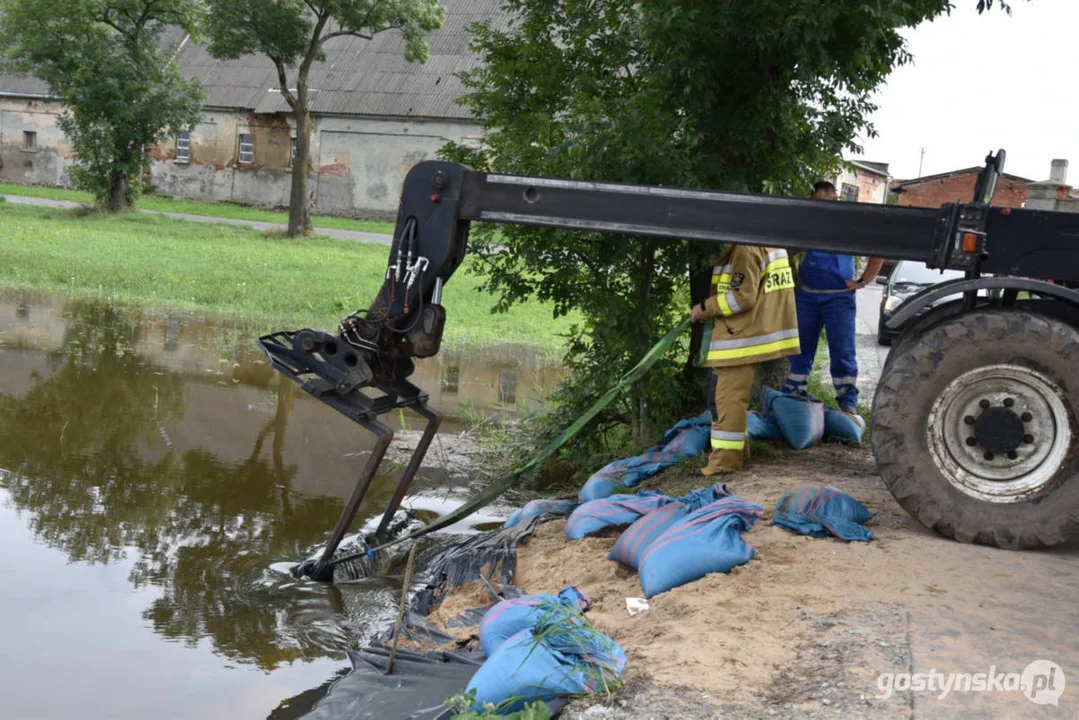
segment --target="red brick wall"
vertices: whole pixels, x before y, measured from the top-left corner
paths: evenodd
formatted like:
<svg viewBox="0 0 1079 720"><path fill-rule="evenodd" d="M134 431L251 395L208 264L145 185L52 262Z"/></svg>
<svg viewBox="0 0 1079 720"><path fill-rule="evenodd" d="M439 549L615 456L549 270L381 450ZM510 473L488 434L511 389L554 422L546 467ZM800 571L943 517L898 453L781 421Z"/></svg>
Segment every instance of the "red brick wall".
<svg viewBox="0 0 1079 720"><path fill-rule="evenodd" d="M915 184L907 185L899 195L898 204L903 206L926 207L936 208L946 203L958 200L968 202L972 199L978 172L972 171L967 173L947 176ZM994 206L1012 207L1019 208L1025 202L1027 194L1027 183L1004 176L998 183L993 202Z"/></svg>

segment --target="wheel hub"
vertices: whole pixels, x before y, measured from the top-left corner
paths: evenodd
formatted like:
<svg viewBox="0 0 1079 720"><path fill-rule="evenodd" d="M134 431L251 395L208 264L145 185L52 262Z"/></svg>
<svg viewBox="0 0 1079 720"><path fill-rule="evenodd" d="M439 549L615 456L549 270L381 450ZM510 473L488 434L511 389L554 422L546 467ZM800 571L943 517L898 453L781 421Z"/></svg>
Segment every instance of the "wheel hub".
<svg viewBox="0 0 1079 720"><path fill-rule="evenodd" d="M1024 425L1018 414L1008 407L991 407L982 412L976 419L973 428L976 443L988 452L995 454L1006 454L1017 450L1023 442L1024 430Z"/></svg>
<svg viewBox="0 0 1079 720"><path fill-rule="evenodd" d="M987 501L1004 503L1025 501L1058 480L1058 472L1065 462L1071 442L1071 427L1066 403L1060 390L1049 378L1031 368L1012 365L992 365L970 371L954 379L941 393L931 408L927 430L930 450L936 465L955 487L967 494Z"/></svg>

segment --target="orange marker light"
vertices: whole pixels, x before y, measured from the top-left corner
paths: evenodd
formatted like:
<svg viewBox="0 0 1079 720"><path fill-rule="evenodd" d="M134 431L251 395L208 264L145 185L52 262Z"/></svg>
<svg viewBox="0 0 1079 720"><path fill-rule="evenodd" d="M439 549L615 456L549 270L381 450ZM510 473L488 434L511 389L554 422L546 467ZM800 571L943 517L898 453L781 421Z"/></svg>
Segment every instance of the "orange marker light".
<svg viewBox="0 0 1079 720"><path fill-rule="evenodd" d="M978 246L978 236L973 233L965 233L963 236L963 252L968 253L976 253Z"/></svg>

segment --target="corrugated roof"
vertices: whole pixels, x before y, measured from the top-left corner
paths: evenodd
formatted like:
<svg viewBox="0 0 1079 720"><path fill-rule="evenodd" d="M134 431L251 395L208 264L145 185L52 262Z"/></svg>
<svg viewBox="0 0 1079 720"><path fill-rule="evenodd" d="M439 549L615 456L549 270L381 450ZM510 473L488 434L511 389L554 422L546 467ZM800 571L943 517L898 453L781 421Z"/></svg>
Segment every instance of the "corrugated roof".
<svg viewBox="0 0 1079 720"><path fill-rule="evenodd" d="M468 47L472 35L466 29L473 23L501 16L500 0L441 0L446 12L445 28L429 37L430 57L426 64L409 63L404 60L404 43L399 31L386 31L369 41L350 37L336 37L325 44L326 61L313 66L309 85L312 90L312 112L322 114L460 119L471 119L470 113L456 102L465 90L455 74L474 68L478 61ZM183 45L178 61L185 77L200 77L206 92L206 106L266 113L287 112L289 108L279 91L276 71L268 58L254 54L230 61L215 60L203 46L189 42ZM34 79L0 75L0 93L17 91L16 84L29 81L40 93L45 85ZM170 36L169 41L178 43L179 37ZM289 79L294 80L295 72L289 72Z"/></svg>

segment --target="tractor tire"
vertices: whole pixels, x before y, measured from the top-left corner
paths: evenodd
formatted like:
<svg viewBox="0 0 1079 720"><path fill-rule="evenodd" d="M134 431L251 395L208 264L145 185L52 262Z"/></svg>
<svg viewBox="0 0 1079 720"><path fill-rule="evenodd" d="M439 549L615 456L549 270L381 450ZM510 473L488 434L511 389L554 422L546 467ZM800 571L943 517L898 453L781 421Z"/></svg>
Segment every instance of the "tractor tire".
<svg viewBox="0 0 1079 720"><path fill-rule="evenodd" d="M1074 408L1079 407L1079 330L1063 321L1020 309L986 308L941 319L919 333L907 334L884 368L874 399L872 445L879 472L897 502L922 525L957 541L1015 549L1048 547L1079 538L1079 429Z"/></svg>
<svg viewBox="0 0 1079 720"><path fill-rule="evenodd" d="M909 352L912 345L917 343L921 337L930 327L943 320L961 314L963 310L961 302L952 302L932 308L912 321L892 340L890 352L885 362L886 366L894 358Z"/></svg>

